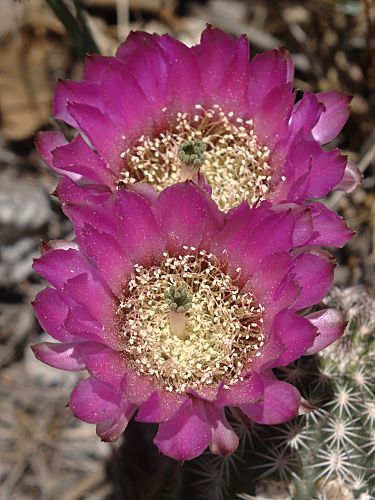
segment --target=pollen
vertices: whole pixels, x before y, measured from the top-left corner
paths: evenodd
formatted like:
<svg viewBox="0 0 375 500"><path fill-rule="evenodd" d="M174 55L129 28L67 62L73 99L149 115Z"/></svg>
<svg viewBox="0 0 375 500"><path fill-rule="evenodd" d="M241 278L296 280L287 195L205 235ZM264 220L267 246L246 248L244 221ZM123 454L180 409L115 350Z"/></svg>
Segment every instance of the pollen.
<svg viewBox="0 0 375 500"><path fill-rule="evenodd" d="M264 343L262 328L264 308L251 293L242 293L233 280L221 270L215 257L205 252L189 248L186 254L174 258L166 254L160 265L148 269L135 264L133 274L123 295L117 313L119 334L123 342L122 355L138 374L151 378L168 391L184 392L188 388L198 388L214 386L222 381L227 385L232 385L241 379L241 375ZM182 338L171 333L169 322L170 305L177 301L181 301L190 306L183 308L186 319L185 334Z"/></svg>
<svg viewBox="0 0 375 500"><path fill-rule="evenodd" d="M178 113L174 126L155 137L140 136L139 141L120 155L125 165L118 182L119 187L137 182L146 182L151 184L159 191L181 180L180 172L181 166L181 152L185 144L200 144L204 146L199 157L199 164L202 172L213 191L212 196L221 209L228 210L245 199L251 204L266 197L271 188L272 170L269 164L270 151L268 147L260 144L254 131L253 121L235 117L233 112L224 113L218 105L206 110L197 103L194 113Z"/></svg>

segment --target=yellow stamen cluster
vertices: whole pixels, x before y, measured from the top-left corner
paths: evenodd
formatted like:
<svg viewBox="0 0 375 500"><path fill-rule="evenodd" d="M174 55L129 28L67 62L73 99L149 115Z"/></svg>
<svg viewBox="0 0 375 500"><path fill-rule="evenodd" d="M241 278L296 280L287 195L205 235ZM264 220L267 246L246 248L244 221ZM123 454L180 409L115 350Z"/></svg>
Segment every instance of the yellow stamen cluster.
<svg viewBox="0 0 375 500"><path fill-rule="evenodd" d="M175 126L156 137L140 137L138 143L121 154L125 164L125 168L120 177L119 186L140 181L151 183L156 189L161 190L180 180L181 162L179 158L179 149L185 143L191 141L202 141L205 145L204 160L201 166L201 170L213 190L213 197L221 209L227 210L247 199L251 204L265 197L270 187L271 169L268 163L270 152L268 148L260 145L254 132L253 121L235 117L233 112L224 113L217 104L207 111L198 103L195 114L178 113Z"/></svg>
<svg viewBox="0 0 375 500"><path fill-rule="evenodd" d="M216 258L211 254L191 248L184 247L186 254L171 258L166 252L161 264L147 269L138 265L134 265L134 272L117 311L120 335L123 340L123 354L137 372L153 379L170 391L184 392L187 387L196 388L215 385L224 379L226 385L231 385L240 380L244 366L250 362L253 357L259 355L259 348L263 345L262 320L263 308L250 293L242 294L232 279L221 270ZM169 306L164 294L172 287L184 287L192 297L190 306L186 312L186 324L184 337L180 338L172 334L169 323Z"/></svg>

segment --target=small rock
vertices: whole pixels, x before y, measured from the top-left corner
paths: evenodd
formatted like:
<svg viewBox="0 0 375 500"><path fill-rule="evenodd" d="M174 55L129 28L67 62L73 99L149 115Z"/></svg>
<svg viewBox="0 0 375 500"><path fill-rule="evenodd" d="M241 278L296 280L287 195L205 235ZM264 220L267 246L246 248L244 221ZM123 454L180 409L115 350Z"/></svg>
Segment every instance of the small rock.
<svg viewBox="0 0 375 500"><path fill-rule="evenodd" d="M38 185L28 181L17 179L8 179L4 178L0 180L0 241L4 244L9 244L18 240L21 235L31 234L38 230L47 223L51 215L50 203L49 198L45 190Z"/></svg>

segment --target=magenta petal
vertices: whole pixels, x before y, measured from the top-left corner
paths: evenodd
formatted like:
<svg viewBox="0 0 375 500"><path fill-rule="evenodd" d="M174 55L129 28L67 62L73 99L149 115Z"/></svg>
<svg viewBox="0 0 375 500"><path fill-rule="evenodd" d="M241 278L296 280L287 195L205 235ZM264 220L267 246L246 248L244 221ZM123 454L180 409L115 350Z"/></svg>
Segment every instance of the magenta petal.
<svg viewBox="0 0 375 500"><path fill-rule="evenodd" d="M101 94L101 99L105 113L122 132L128 143L142 135L152 135L153 131L153 126L152 113L150 113L150 103L133 75L127 69L123 64L119 64L118 60L114 59L110 65L108 65L108 70L105 74L100 84Z"/></svg>
<svg viewBox="0 0 375 500"><path fill-rule="evenodd" d="M71 248L66 250L58 249L45 254L34 262L33 267L35 271L48 281L56 288L61 290L66 282L73 277L86 272L91 272L87 262L79 251Z"/></svg>
<svg viewBox="0 0 375 500"><path fill-rule="evenodd" d="M85 273L76 276L68 280L63 289L64 294L73 299L79 304L89 311L93 317L101 323L104 324L112 320L117 307L114 297L106 286L102 283L96 280L90 275Z"/></svg>
<svg viewBox="0 0 375 500"><path fill-rule="evenodd" d="M69 309L68 315L64 323L65 328L77 339L96 342L107 345L115 349L121 348L122 344L122 340L117 334L113 324L113 318L105 325L95 319L87 309L80 305L70 300L72 304Z"/></svg>
<svg viewBox="0 0 375 500"><path fill-rule="evenodd" d="M228 212L224 226L211 243L210 249L221 262L223 265L227 265L227 270L228 274L238 276L237 268L244 267L244 258L246 258L245 246L249 240L252 241L252 235L256 233L258 228L265 224L264 222L272 213L270 209L271 205L267 202L263 203L259 207L251 209L246 201ZM247 278L242 280L240 286L244 284Z"/></svg>
<svg viewBox="0 0 375 500"><path fill-rule="evenodd" d="M236 41L236 51L230 68L228 68L229 73L224 83L217 91L218 101L223 108L229 112L234 112L243 115L244 106L247 106L247 85L249 74L249 43L247 38L245 35L241 35Z"/></svg>
<svg viewBox="0 0 375 500"><path fill-rule="evenodd" d="M110 419L115 419L119 412L121 404L121 397L107 385L99 381L93 377L88 378L80 381L76 386L71 395L69 406L77 418L89 423L97 423L106 421Z"/></svg>
<svg viewBox="0 0 375 500"><path fill-rule="evenodd" d="M283 309L287 307L291 307L294 303L300 292L300 286L296 283L292 274L288 273L280 282L274 293L273 298L272 305L270 302L267 308L268 313L267 315L272 322L273 315L274 315ZM268 325L268 322L265 317L264 325Z"/></svg>
<svg viewBox="0 0 375 500"><path fill-rule="evenodd" d="M315 202L309 206L312 215L314 231L312 236L308 243L310 246L314 245L318 246L321 245L342 247L353 237L354 233L346 224L345 220L337 214L329 209L323 204L318 202Z"/></svg>
<svg viewBox="0 0 375 500"><path fill-rule="evenodd" d="M303 136L307 136L311 131L318 121L320 116L325 110L324 105L318 101L317 97L312 92L305 92L301 100L294 106L289 125L289 130L294 137L299 131L302 131Z"/></svg>
<svg viewBox="0 0 375 500"><path fill-rule="evenodd" d="M312 346L316 335L316 328L306 319L289 310L283 310L276 315L273 322L272 329L275 335L277 335L284 345L285 347L285 351L275 362L273 366L285 366L305 354L306 350Z"/></svg>
<svg viewBox="0 0 375 500"><path fill-rule="evenodd" d="M213 202L206 192L191 182L185 182L176 184L164 190L159 196L154 208L154 213L162 232L166 237L168 251L174 253L181 252L183 246L192 246L196 248L207 248L212 239L219 231L222 227L224 222L224 216ZM172 209L173 215L170 214Z"/></svg>
<svg viewBox="0 0 375 500"><path fill-rule="evenodd" d="M59 175L64 175L75 181L79 182L82 176L81 174L70 170L65 168L65 166L59 168L55 165L53 155L56 149L65 146L69 144L61 132L47 131L49 132L39 132L36 137L35 143L38 151L43 160Z"/></svg>
<svg viewBox="0 0 375 500"><path fill-rule="evenodd" d="M153 34L143 31L131 31L124 43L117 49L116 56L122 60L127 63L137 55L138 55L140 50L146 51L154 46L157 42L160 36L154 33Z"/></svg>
<svg viewBox="0 0 375 500"><path fill-rule="evenodd" d="M291 202L303 202L308 198L318 198L326 196L343 178L346 162L346 158L341 155L338 149L327 151L322 150L318 143L312 140L302 140L294 143L288 153L286 167L284 173L287 179L288 187L287 200Z"/></svg>
<svg viewBox="0 0 375 500"><path fill-rule="evenodd" d="M105 113L118 127L126 137L127 142L142 134L152 134L153 128L152 114L155 110L152 102L154 95L149 95L150 88L148 84L153 77L150 66L147 62L149 58L149 51L145 52L138 51L126 64L117 57L105 57L95 54L90 55L85 59L84 74L85 79L97 82L97 86L100 90L100 103L87 103ZM142 68L141 75L132 74L133 64L136 60L138 68ZM161 78L160 66L157 77ZM93 86L94 82L84 82ZM159 114L163 106L159 105ZM127 42L123 47L129 46ZM72 102L80 102L73 99ZM130 35L129 40L134 36ZM154 47L154 51L159 47Z"/></svg>
<svg viewBox="0 0 375 500"><path fill-rule="evenodd" d="M308 172L306 172L297 178L297 180L291 184L289 191L287 195L286 201L290 202L294 202L301 203L306 199L310 197L310 198L315 196L311 195L312 191L310 183L312 179L311 170L311 163Z"/></svg>
<svg viewBox="0 0 375 500"><path fill-rule="evenodd" d="M94 82L63 80L59 80L56 86L53 104L53 111L55 118L63 121L73 127L77 127L77 123L68 110L68 103L73 103L86 104L97 108L101 108L100 91L100 87Z"/></svg>
<svg viewBox="0 0 375 500"><path fill-rule="evenodd" d="M119 413L114 419L110 419L103 422L98 423L96 427L96 431L98 436L104 441L110 442L117 440L120 435L124 432L130 420L134 414L136 410L136 406L128 403L125 401L121 401L121 408Z"/></svg>
<svg viewBox="0 0 375 500"><path fill-rule="evenodd" d="M62 177L59 181L59 183L56 189L56 193L61 201L63 210L66 211L66 206L72 203L76 204L80 202L89 203L101 204L105 203L111 198L112 194L109 188L106 186L93 183L89 184L86 183L81 185L66 177Z"/></svg>
<svg viewBox="0 0 375 500"><path fill-rule="evenodd" d="M286 349L285 345L277 335L271 335L273 331L272 325L275 315L280 311L292 305L298 296L300 289L293 279L293 277L290 272L292 260L289 254L274 254L267 257L263 260L242 291L251 291L263 305L268 313L264 315L263 322L265 337L265 345L262 347L261 356L253 358L251 368L258 371L265 368L277 365L275 361L284 353Z"/></svg>
<svg viewBox="0 0 375 500"><path fill-rule="evenodd" d="M109 56L104 56L97 54L87 54L85 58L84 63L83 74L84 80L90 80L94 82L101 83L105 77L109 67L113 66L119 68L124 69L124 65L123 62L116 58Z"/></svg>
<svg viewBox="0 0 375 500"><path fill-rule="evenodd" d="M332 287L333 281L333 275L334 263L331 256L326 252L315 250L314 253L303 253L295 258L293 267L294 279L301 289L298 297L293 305L293 309L297 311L302 309L319 303Z"/></svg>
<svg viewBox="0 0 375 500"><path fill-rule="evenodd" d="M156 104L152 102L154 96L149 95L150 87L148 83L153 77L150 66L147 64L149 53L139 51L126 64L117 57L105 57L93 54L86 58L84 68L84 78L97 82L100 90L100 103L93 106L105 113L121 130L126 137L127 142L142 134L152 135L153 129L152 115ZM141 76L132 74L133 64L136 60L138 68L142 68ZM158 111L160 115L162 106L160 105ZM158 71L158 77L161 78L161 71Z"/></svg>
<svg viewBox="0 0 375 500"><path fill-rule="evenodd" d="M265 385L264 396L264 400L254 404L244 405L239 408L251 419L256 422L262 424L271 425L278 424L289 421L297 416L301 398L299 391L293 386L285 382L280 381L274 376L272 372L262 374L262 378Z"/></svg>
<svg viewBox="0 0 375 500"><path fill-rule="evenodd" d="M50 288L46 288L38 293L33 303L33 307L38 320L43 329L54 338L62 342L75 340L71 333L63 326L68 313L68 305L63 300L60 294L54 289Z"/></svg>
<svg viewBox="0 0 375 500"><path fill-rule="evenodd" d="M253 403L260 399L263 394L263 383L261 377L256 372L252 372L248 377L232 385L223 387L220 391L217 399L214 403L220 406L237 406L249 403Z"/></svg>
<svg viewBox="0 0 375 500"><path fill-rule="evenodd" d="M228 73L228 67L233 60L236 48L237 42L232 36L224 32L219 29L208 26L202 33L200 43L191 49L196 58L201 72L203 86L206 92L212 92L224 84Z"/></svg>
<svg viewBox="0 0 375 500"><path fill-rule="evenodd" d="M339 150L334 150L330 151L324 151L312 159L311 168L309 175L309 190L307 193L307 197L314 198L324 197L343 179L344 171L345 173L346 158L342 156Z"/></svg>
<svg viewBox="0 0 375 500"><path fill-rule="evenodd" d="M96 190L93 193L85 184L85 188L78 186L66 177L60 180L58 188L58 194L61 201L64 213L70 218L73 223L77 241L81 245L83 244L82 231L85 225L91 226L100 232L104 232L113 236L117 237L117 226L116 228L117 219L114 215L114 197L109 191L101 192Z"/></svg>
<svg viewBox="0 0 375 500"><path fill-rule="evenodd" d="M160 423L170 419L175 415L184 404L190 404L190 399L186 396L162 390L153 393L140 407L135 420L142 422L151 422Z"/></svg>
<svg viewBox="0 0 375 500"><path fill-rule="evenodd" d="M245 35L236 40L228 34L216 28L209 26L202 32L200 44L191 49L196 58L200 69L205 96L204 105L208 108L218 103L225 112L243 112L244 98L248 79L249 63L249 50L248 41Z"/></svg>
<svg viewBox="0 0 375 500"><path fill-rule="evenodd" d="M160 37L143 32L131 32L125 43L118 49L117 56L126 63L126 68L135 78L149 101L149 109L160 131L165 127L166 116L162 111L165 105L167 98L166 86L167 82L167 71L168 63L162 51L157 42Z"/></svg>
<svg viewBox="0 0 375 500"><path fill-rule="evenodd" d="M133 265L125 254L122 249L114 237L103 232L100 232L91 226L85 225L82 229L82 234L81 236L83 245L87 254L95 263L113 292L117 295L124 289L133 270Z"/></svg>
<svg viewBox="0 0 375 500"><path fill-rule="evenodd" d="M223 265L227 265L227 274L235 276L239 287L243 286L262 260L268 255L279 252L290 251L293 245L293 236L297 216L288 210L277 212L271 209L270 203L263 203L255 208L250 209L245 203L230 211L226 219L225 226L213 240L210 247L213 253L222 261Z"/></svg>
<svg viewBox="0 0 375 500"><path fill-rule="evenodd" d="M317 99L325 105L325 110L320 117L318 122L313 129L312 132L313 137L321 144L326 144L336 137L339 133L348 119L350 112L349 106L352 96L347 95L335 90L316 94Z"/></svg>
<svg viewBox="0 0 375 500"><path fill-rule="evenodd" d="M192 110L194 105L202 102L203 95L201 78L197 62L190 49L180 42L168 35L164 35L158 38L158 44L162 50L167 62L167 78L165 91L167 98L166 105L170 113L182 112Z"/></svg>
<svg viewBox="0 0 375 500"><path fill-rule="evenodd" d="M275 295L283 279L289 271L292 265L292 259L289 253L275 253L268 256L263 259L250 279L241 291L244 293L248 291L254 293L258 300L265 305L268 312L270 307L272 308L275 301ZM286 307L289 303L285 303L283 307Z"/></svg>
<svg viewBox="0 0 375 500"><path fill-rule="evenodd" d="M80 343L70 343L64 344L58 343L42 342L31 347L37 359L53 367L68 371L80 371L84 369L85 365L80 349Z"/></svg>
<svg viewBox="0 0 375 500"><path fill-rule="evenodd" d="M101 157L113 165L113 169L122 162L120 155L124 147L125 141L122 137L122 131L109 117L105 115L97 108L84 104L74 104L68 104L68 109L70 113L76 121L80 130L86 134L92 144L97 150Z"/></svg>
<svg viewBox="0 0 375 500"><path fill-rule="evenodd" d="M137 405L141 405L143 403L158 389L154 381L143 376L137 374L132 367L128 367L127 369L125 389L124 394L126 398L129 402Z"/></svg>
<svg viewBox="0 0 375 500"><path fill-rule="evenodd" d="M271 50L257 55L250 61L249 76L249 105L250 113L253 114L267 94L274 88L290 82L292 78L292 67L289 54L283 50Z"/></svg>
<svg viewBox="0 0 375 500"><path fill-rule="evenodd" d="M293 246L298 247L306 245L311 240L313 233L314 227L312 214L310 209L301 207L302 208L298 207L296 210L296 223L295 228L293 234Z"/></svg>
<svg viewBox="0 0 375 500"><path fill-rule="evenodd" d="M329 346L331 344L344 333L346 322L343 315L340 311L333 309L327 309L323 310L317 311L305 316L318 330L317 335L313 344L306 352L307 355L315 354Z"/></svg>
<svg viewBox="0 0 375 500"><path fill-rule="evenodd" d="M211 404L206 404L207 419L211 427L212 437L210 448L211 452L217 455L225 456L234 452L238 447L239 443L239 439L226 417L224 408L218 408Z"/></svg>
<svg viewBox="0 0 375 500"><path fill-rule="evenodd" d="M91 375L92 375L97 379L112 386L115 391L122 392L124 388L127 371L127 368L124 359L120 353L106 346L99 344L86 344L81 349L83 358L87 369Z"/></svg>
<svg viewBox="0 0 375 500"><path fill-rule="evenodd" d="M295 93L292 84L286 84L272 89L268 95L264 98L261 104L253 114L255 132L261 143L266 145L271 149L287 132L287 127L292 110L295 98Z"/></svg>
<svg viewBox="0 0 375 500"><path fill-rule="evenodd" d="M351 193L355 191L359 188L362 183L364 178L363 174L356 164L348 160L345 168L344 175L342 179L334 188L335 191L343 191L347 193Z"/></svg>
<svg viewBox="0 0 375 500"><path fill-rule="evenodd" d="M52 154L54 167L62 171L72 172L76 173L103 184L113 187L115 181L113 173L109 169L105 162L89 147L80 135L77 135L69 144L56 148Z"/></svg>
<svg viewBox="0 0 375 500"><path fill-rule="evenodd" d="M56 148L67 144L67 141L65 137L61 132L53 131L46 132L39 132L36 136L35 144L39 153L42 158L49 166L53 167L53 162L52 153Z"/></svg>
<svg viewBox="0 0 375 500"><path fill-rule="evenodd" d="M165 239L161 233L156 220L149 203L145 198L131 191L120 190L117 198L118 216L118 242L124 249L126 253L133 262L142 265L149 266L161 261L166 245Z"/></svg>
<svg viewBox="0 0 375 500"><path fill-rule="evenodd" d="M291 55L289 51L283 47L280 48L276 50L285 58L286 62L286 83L290 83L293 82L295 75L295 70L293 60Z"/></svg>
<svg viewBox="0 0 375 500"><path fill-rule="evenodd" d="M127 184L126 189L135 193L141 196L147 201L151 204L155 203L158 196L158 193L154 187L149 184L145 182L137 182L133 184Z"/></svg>
<svg viewBox="0 0 375 500"><path fill-rule="evenodd" d="M262 348L261 352L261 356L252 358L251 369L255 370L259 373L265 370L269 369L278 365L276 360L287 350L284 344L281 340L276 334L272 334L272 330L268 327L266 334L266 339L265 344Z"/></svg>
<svg viewBox="0 0 375 500"><path fill-rule="evenodd" d="M211 430L206 415L205 407L203 402L193 400L190 405L183 406L177 414L171 419L166 422L159 424L159 429L154 439L154 442L161 452L173 459L181 461L193 459L200 455L207 447L211 441Z"/></svg>
<svg viewBox="0 0 375 500"><path fill-rule="evenodd" d="M293 237L295 225L295 217L289 212L273 214L264 221L264 225L249 233L247 245L244 250L243 264L238 267L242 267L242 277L248 277L257 267L264 258L274 253L279 253L291 250L293 243ZM246 263L245 256L249 256Z"/></svg>
<svg viewBox="0 0 375 500"><path fill-rule="evenodd" d="M212 402L216 401L219 391L223 384L223 382L219 382L221 383L215 386L198 387L193 389L194 388L187 388L186 391L188 394L193 396L198 399L200 399L204 401Z"/></svg>

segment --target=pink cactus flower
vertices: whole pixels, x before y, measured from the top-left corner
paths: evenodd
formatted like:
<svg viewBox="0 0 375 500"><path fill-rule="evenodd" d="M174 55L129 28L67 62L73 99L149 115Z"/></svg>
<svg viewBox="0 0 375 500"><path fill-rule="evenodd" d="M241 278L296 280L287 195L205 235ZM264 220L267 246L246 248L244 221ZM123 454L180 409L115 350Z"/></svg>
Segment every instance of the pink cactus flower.
<svg viewBox="0 0 375 500"><path fill-rule="evenodd" d="M70 397L69 407L80 420L96 424L97 434L104 440L115 440L123 433L130 419L159 424L154 442L163 453L177 460L188 460L198 456L209 446L214 454L229 454L236 449L239 439L226 418L226 410L264 424L276 424L293 419L298 413L302 399L296 387L277 379L272 368L284 366L303 355L312 354L326 347L342 334L345 324L340 313L332 309L306 314L311 306L320 302L332 285L334 263L330 254L315 247L320 237L321 215L309 208L293 204L274 207L267 200L251 208L246 201L226 214L220 210L205 190L190 180L166 188L158 194L148 190L146 195L123 189L95 208L84 202L75 206L77 242L54 241L42 246L42 255L34 264L34 269L52 285L37 294L34 306L40 324L57 342L36 344L33 348L38 359L54 367L69 371L86 371L87 377L78 382Z"/></svg>
<svg viewBox="0 0 375 500"><path fill-rule="evenodd" d="M203 32L200 43L190 49L170 36L133 32L118 50L115 57L88 55L85 63L83 81L59 81L54 100L54 116L77 129L78 134L69 144L61 132L42 132L36 140L41 156L63 179L70 178L85 191L113 191L123 185L130 187L139 182L151 184L159 191L176 182L190 178L209 185L214 199L222 210L228 210L246 199L250 204L262 198L274 202L301 203L308 199L324 198L331 190L353 191L360 184L362 176L358 168L336 149L323 150L321 146L328 143L337 136L348 118L351 97L336 91L316 93L306 92L296 104L296 92L293 87L293 64L289 53L284 50L271 50L249 59L249 43L244 35L237 39L209 25ZM183 152L187 148L198 148L198 155L193 158ZM67 184L62 180L59 191L60 198L64 199Z"/></svg>

